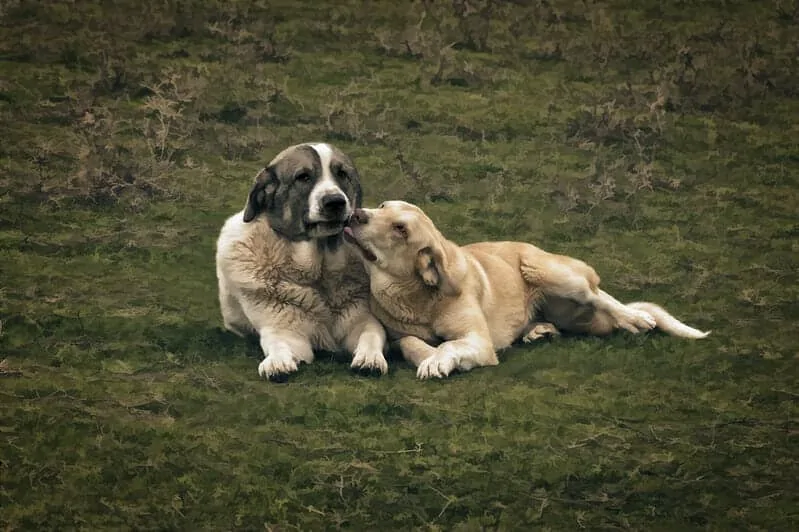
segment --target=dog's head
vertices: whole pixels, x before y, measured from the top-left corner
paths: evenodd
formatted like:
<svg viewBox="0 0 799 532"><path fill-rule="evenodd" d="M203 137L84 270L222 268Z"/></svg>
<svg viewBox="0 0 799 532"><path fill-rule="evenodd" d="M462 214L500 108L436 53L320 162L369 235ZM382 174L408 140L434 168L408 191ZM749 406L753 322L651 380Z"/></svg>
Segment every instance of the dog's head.
<svg viewBox="0 0 799 532"><path fill-rule="evenodd" d="M401 201L386 201L375 209L355 209L348 225L344 230L344 240L359 250L360 256L369 270L377 269L402 282L415 277L426 285L437 288L443 295L454 296L460 294L460 281L466 268L465 260L455 244L444 238L427 215L417 206Z"/></svg>
<svg viewBox="0 0 799 532"><path fill-rule="evenodd" d="M320 239L340 234L353 211L361 205L361 190L359 174L352 161L340 150L327 143L295 145L282 151L256 176L254 185L249 194L243 217L244 222L250 222L262 213L266 216L271 227L280 234L292 240Z"/></svg>

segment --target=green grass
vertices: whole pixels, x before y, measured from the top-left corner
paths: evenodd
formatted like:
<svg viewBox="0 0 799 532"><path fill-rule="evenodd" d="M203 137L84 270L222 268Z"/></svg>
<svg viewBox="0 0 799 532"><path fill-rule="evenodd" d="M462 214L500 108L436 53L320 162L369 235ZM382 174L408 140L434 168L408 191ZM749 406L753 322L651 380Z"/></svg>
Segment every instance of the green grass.
<svg viewBox="0 0 799 532"><path fill-rule="evenodd" d="M622 529L649 530L789 530L799 528L799 389L798 385L799 213L799 73L794 44L799 37L796 2L599 2L499 3L481 17L459 14L455 3L266 2L42 2L23 0L0 7L0 478L0 525L7 530L323 530L531 530ZM599 339L567 337L504 351L500 365L433 382L416 381L413 367L394 357L388 375L378 379L351 374L345 356L323 353L284 384L263 382L257 376L258 346L221 330L212 254L223 219L242 206L255 171L290 143L331 141L353 156L362 175L367 204L400 197L421 204L449 237L461 243L491 239L521 239L591 262L609 291L623 300L645 299L663 304L687 323L714 333L697 343L654 334Z"/></svg>

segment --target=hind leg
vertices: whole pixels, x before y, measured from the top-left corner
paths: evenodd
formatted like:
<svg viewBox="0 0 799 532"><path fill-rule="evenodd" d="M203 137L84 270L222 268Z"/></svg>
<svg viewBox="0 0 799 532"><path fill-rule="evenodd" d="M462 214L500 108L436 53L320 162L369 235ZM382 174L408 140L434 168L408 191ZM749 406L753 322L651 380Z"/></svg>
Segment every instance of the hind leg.
<svg viewBox="0 0 799 532"><path fill-rule="evenodd" d="M617 300L602 290L598 290L597 296L594 304L598 309L607 313L613 321L615 327L621 328L633 333L636 333L652 329L656 326L656 319L648 312L627 306Z"/></svg>
<svg viewBox="0 0 799 532"><path fill-rule="evenodd" d="M598 310L591 305L585 304L569 299L548 295L543 303L539 305L539 310L544 320L550 322L560 330L580 334L603 336L610 334L615 329L613 321L607 312Z"/></svg>
<svg viewBox="0 0 799 532"><path fill-rule="evenodd" d="M656 325L654 317L646 311L626 306L599 288L599 278L594 269L581 261L570 257L545 253L529 257L523 257L521 267L524 278L543 292L544 296L553 300L544 302L544 313L547 318L561 328L574 331L600 335L607 334L614 328L622 328L634 333L651 329ZM555 315L554 319L546 314Z"/></svg>

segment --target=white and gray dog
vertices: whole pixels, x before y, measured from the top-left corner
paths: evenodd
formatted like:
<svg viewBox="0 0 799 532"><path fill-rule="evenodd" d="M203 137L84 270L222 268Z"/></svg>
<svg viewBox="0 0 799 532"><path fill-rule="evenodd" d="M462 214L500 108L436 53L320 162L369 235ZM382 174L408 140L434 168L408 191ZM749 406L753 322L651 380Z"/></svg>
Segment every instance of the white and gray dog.
<svg viewBox="0 0 799 532"><path fill-rule="evenodd" d="M323 143L294 145L279 153L256 177L244 209L227 219L218 238L216 260L220 304L225 328L239 335L257 334L265 357L257 369L261 376L276 380L296 371L300 362L312 362L315 350L344 351L353 354L352 367L359 371L386 373L385 331L369 310L369 279L361 262L351 247L342 245L342 232L353 210L361 206L361 190L359 174L350 158L333 146Z"/></svg>

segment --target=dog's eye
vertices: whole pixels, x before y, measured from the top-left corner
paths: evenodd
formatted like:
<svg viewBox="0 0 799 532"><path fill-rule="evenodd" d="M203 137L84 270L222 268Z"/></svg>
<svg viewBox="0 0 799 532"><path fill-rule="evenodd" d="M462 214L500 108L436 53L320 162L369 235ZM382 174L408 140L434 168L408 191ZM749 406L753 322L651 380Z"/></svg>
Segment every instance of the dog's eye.
<svg viewBox="0 0 799 532"><path fill-rule="evenodd" d="M345 180L349 178L349 174L343 169L340 169L336 171L336 178L337 178L341 180Z"/></svg>
<svg viewBox="0 0 799 532"><path fill-rule="evenodd" d="M378 209L381 209L385 207L385 202L381 203L378 207Z"/></svg>
<svg viewBox="0 0 799 532"><path fill-rule="evenodd" d="M407 238L408 234L407 228L405 224L400 222L396 222L392 224L392 228L394 232L395 232L404 238Z"/></svg>
<svg viewBox="0 0 799 532"><path fill-rule="evenodd" d="M307 172L303 172L295 176L295 181L300 182L309 182L311 179L311 175Z"/></svg>

